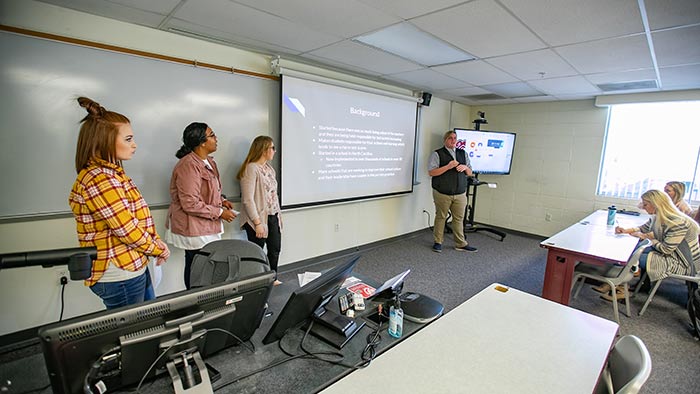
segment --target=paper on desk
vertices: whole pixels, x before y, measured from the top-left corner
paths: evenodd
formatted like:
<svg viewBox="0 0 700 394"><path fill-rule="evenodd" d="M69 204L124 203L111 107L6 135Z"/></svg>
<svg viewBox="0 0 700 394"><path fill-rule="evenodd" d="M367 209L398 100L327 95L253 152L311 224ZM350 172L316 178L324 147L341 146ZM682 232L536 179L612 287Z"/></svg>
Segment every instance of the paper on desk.
<svg viewBox="0 0 700 394"><path fill-rule="evenodd" d="M495 183L488 183L488 187L493 189L497 188L497 184Z"/></svg>
<svg viewBox="0 0 700 394"><path fill-rule="evenodd" d="M357 283L361 282L362 281L358 278L353 276L351 276L347 278L342 285L341 288L347 288Z"/></svg>
<svg viewBox="0 0 700 394"><path fill-rule="evenodd" d="M298 274L299 286L303 286L308 283L321 276L321 272L305 272L302 274Z"/></svg>

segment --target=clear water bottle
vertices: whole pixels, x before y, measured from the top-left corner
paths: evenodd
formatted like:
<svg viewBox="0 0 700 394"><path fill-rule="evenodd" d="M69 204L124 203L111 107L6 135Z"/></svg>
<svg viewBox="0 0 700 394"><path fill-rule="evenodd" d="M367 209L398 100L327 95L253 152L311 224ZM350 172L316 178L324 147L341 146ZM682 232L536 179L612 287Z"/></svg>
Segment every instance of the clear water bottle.
<svg viewBox="0 0 700 394"><path fill-rule="evenodd" d="M612 206L608 207L607 221L607 225L610 226L614 226L615 224L615 218L617 209L616 208L613 204Z"/></svg>
<svg viewBox="0 0 700 394"><path fill-rule="evenodd" d="M402 336L403 326L403 319L404 315L402 310L400 304L399 296L397 294L396 300L394 305L390 307L389 318L389 325L388 332L392 337L399 338Z"/></svg>

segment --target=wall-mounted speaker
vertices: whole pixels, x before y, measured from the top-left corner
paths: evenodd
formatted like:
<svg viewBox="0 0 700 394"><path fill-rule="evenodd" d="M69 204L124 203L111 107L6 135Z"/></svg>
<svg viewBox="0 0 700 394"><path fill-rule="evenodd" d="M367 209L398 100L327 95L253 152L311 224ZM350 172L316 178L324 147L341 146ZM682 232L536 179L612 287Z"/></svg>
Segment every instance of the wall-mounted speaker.
<svg viewBox="0 0 700 394"><path fill-rule="evenodd" d="M432 94L427 92L424 92L422 95L423 102L422 103L423 106L429 106L432 98Z"/></svg>

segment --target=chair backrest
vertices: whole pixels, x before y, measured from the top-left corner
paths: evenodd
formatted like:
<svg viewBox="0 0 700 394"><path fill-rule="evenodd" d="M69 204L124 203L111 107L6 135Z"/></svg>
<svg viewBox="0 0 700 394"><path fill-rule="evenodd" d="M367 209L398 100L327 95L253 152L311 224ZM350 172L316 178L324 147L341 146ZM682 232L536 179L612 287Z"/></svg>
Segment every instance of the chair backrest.
<svg viewBox="0 0 700 394"><path fill-rule="evenodd" d="M190 278L191 287L200 287L227 281L236 280L269 271L269 264L266 254L261 247L254 243L246 240L232 239L212 241L199 250L193 260Z"/></svg>
<svg viewBox="0 0 700 394"><path fill-rule="evenodd" d="M638 393L649 377L652 369L652 363L650 355L644 343L637 337L633 335L626 335L618 340L610 354L609 361L609 365L610 375L615 394L631 394Z"/></svg>

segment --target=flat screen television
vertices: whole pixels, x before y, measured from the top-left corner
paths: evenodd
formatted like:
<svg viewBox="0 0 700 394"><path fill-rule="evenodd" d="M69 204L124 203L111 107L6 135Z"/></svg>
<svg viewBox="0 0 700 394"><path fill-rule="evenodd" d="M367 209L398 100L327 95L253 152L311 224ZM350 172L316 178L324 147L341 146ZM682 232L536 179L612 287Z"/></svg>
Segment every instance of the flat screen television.
<svg viewBox="0 0 700 394"><path fill-rule="evenodd" d="M50 381L54 393L84 393L83 386L92 387L96 384L104 385L108 391L141 382L147 372L149 378L170 369L169 362L188 353L197 353L205 357L250 338L259 326L265 312L275 273L267 271L236 281L230 281L168 295L140 304L95 313L48 325L39 329L39 336Z"/></svg>
<svg viewBox="0 0 700 394"><path fill-rule="evenodd" d="M263 340L263 344L268 344L279 340L285 335L287 331L314 317L319 317L327 313L326 320L331 321L336 320L341 331L348 324L350 319L342 319L345 317L324 308L338 292L344 282L351 274L353 269L361 256L357 256L325 272L317 278L296 290L292 294Z"/></svg>
<svg viewBox="0 0 700 394"><path fill-rule="evenodd" d="M516 137L516 133L508 132L454 128L457 135L457 148L464 149L470 161L473 172L479 174L489 174L506 175L510 175Z"/></svg>

